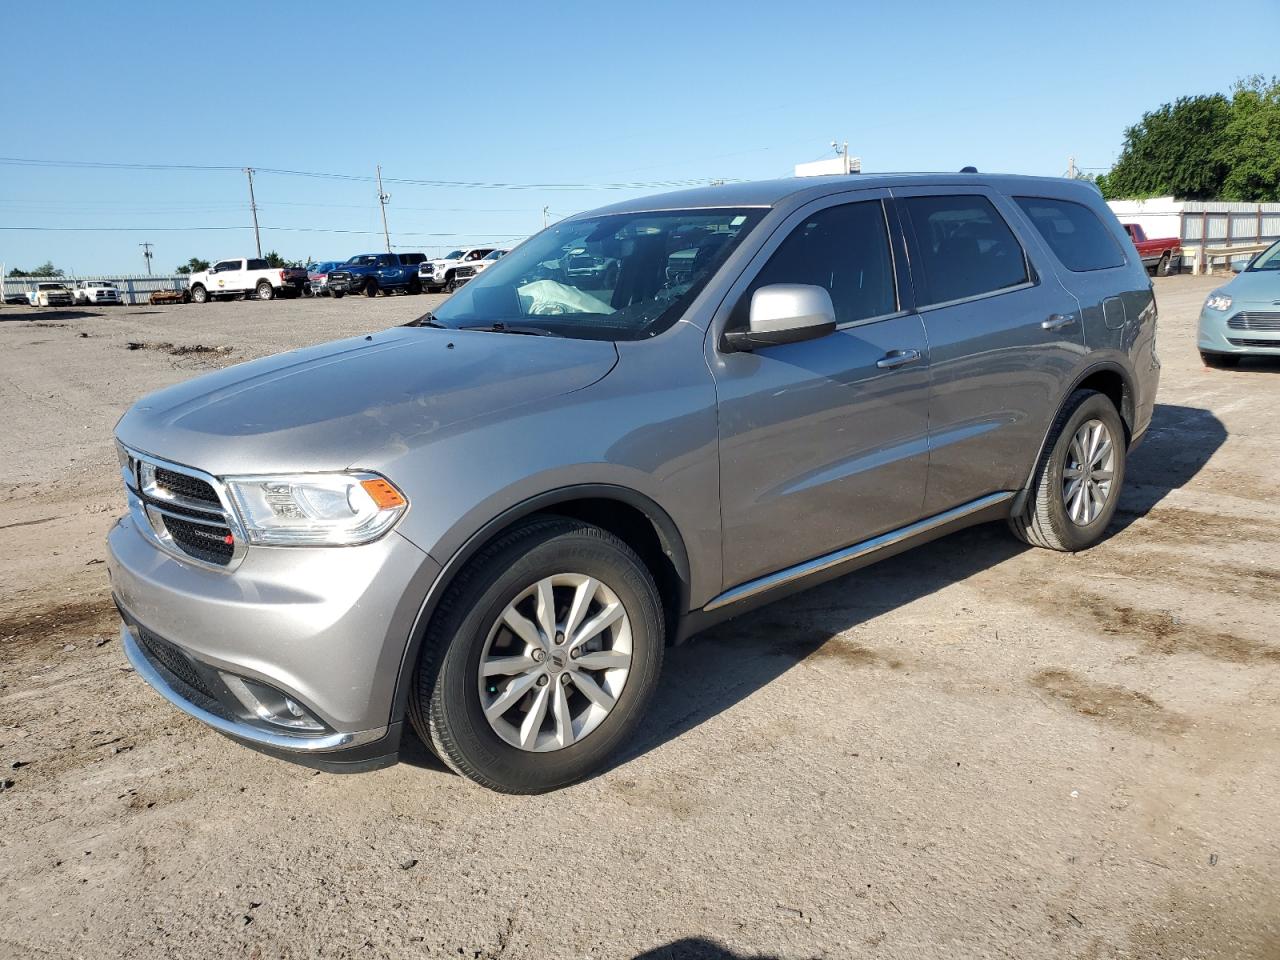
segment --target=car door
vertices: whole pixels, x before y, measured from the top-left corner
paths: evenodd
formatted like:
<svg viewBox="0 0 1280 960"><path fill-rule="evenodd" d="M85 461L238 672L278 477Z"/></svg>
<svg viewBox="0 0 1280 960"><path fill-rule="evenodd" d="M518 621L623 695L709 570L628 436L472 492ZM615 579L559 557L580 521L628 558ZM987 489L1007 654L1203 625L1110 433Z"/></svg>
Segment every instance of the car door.
<svg viewBox="0 0 1280 960"><path fill-rule="evenodd" d="M708 337L708 360L718 391L722 538L726 589L792 566L918 520L927 484L928 350L920 317L911 314L900 232L884 191L860 191L811 203L788 218L761 249L728 294ZM777 283L819 284L830 292L838 323L836 331L817 340L725 353L721 333L745 325L752 293L761 286Z"/></svg>
<svg viewBox="0 0 1280 960"><path fill-rule="evenodd" d="M1095 201L1098 208L1063 197L1047 196L1051 188L1040 186L1035 196L1015 195L1013 201L1053 255L1059 278L1077 300L1085 342L1092 353L1102 356L1107 351L1127 352L1140 326L1140 320L1153 304L1152 286L1141 266L1141 259L1106 210L1100 197Z"/></svg>
<svg viewBox="0 0 1280 960"><path fill-rule="evenodd" d="M1029 244L1007 198L984 187L937 187L893 190L906 230L914 292L929 344L931 369L929 484L924 511L932 515L995 492L1019 489L1026 481L1044 435L1085 349L1076 300L1057 282L1040 249Z"/></svg>

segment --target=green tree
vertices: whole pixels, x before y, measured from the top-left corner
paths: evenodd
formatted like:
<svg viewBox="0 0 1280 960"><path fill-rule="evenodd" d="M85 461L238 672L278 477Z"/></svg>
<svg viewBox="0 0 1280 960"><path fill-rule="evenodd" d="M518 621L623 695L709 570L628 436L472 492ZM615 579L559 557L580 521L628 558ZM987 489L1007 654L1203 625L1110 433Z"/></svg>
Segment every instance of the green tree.
<svg viewBox="0 0 1280 960"><path fill-rule="evenodd" d="M1221 200L1256 202L1280 201L1280 80L1274 77L1269 80L1257 74L1239 81L1233 90L1231 117L1225 127L1218 155L1227 172L1222 185Z"/></svg>
<svg viewBox="0 0 1280 960"><path fill-rule="evenodd" d="M1221 147L1233 117L1233 103L1219 93L1206 96L1183 97L1144 115L1140 122L1127 129L1121 156L1110 172L1099 178L1101 190L1108 199L1172 195L1181 199L1206 200L1220 198L1230 169Z"/></svg>
<svg viewBox="0 0 1280 960"><path fill-rule="evenodd" d="M191 257L187 263L179 266L175 270L176 274L186 275L197 272L208 270L210 266L210 262L196 257Z"/></svg>
<svg viewBox="0 0 1280 960"><path fill-rule="evenodd" d="M296 267L303 265L300 261L296 261L287 260L273 250L267 252L264 257L270 267L277 268Z"/></svg>
<svg viewBox="0 0 1280 960"><path fill-rule="evenodd" d="M55 267L51 261L47 261L40 265L29 271L18 268L11 269L8 274L9 277L17 278L30 277L60 277L64 276L64 271Z"/></svg>

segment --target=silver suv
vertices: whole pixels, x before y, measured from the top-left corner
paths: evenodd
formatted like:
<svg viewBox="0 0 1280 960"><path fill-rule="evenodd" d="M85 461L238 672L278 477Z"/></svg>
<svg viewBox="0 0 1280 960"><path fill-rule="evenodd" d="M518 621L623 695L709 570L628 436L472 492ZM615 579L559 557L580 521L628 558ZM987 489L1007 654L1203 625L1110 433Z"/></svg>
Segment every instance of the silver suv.
<svg viewBox="0 0 1280 960"><path fill-rule="evenodd" d="M126 652L139 674L177 707L252 747L334 770L364 770L396 761L405 722L454 770L495 790L538 793L593 774L644 720L666 647L718 621L970 524L1003 519L1026 542L1063 551L1087 548L1105 535L1124 478L1126 454L1148 428L1158 381L1153 287L1123 230L1093 188L1073 181L965 174L840 177L729 185L622 203L556 224L512 251L432 313L404 327L246 363L145 396L116 429L129 511L109 533L110 568ZM611 269L578 270L584 256Z"/></svg>

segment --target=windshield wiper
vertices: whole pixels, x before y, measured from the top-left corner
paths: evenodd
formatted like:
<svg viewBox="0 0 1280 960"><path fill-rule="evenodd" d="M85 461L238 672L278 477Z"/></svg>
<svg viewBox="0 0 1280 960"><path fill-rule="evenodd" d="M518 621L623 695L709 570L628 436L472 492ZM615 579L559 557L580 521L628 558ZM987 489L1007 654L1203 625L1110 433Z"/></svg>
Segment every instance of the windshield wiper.
<svg viewBox="0 0 1280 960"><path fill-rule="evenodd" d="M449 329L436 321L432 312L426 312L422 316L401 325L405 327L432 327L442 329Z"/></svg>
<svg viewBox="0 0 1280 960"><path fill-rule="evenodd" d="M467 331L474 331L504 333L538 336L559 337L563 335L542 327L526 325L512 325L500 321L489 324L465 326L458 328Z"/></svg>

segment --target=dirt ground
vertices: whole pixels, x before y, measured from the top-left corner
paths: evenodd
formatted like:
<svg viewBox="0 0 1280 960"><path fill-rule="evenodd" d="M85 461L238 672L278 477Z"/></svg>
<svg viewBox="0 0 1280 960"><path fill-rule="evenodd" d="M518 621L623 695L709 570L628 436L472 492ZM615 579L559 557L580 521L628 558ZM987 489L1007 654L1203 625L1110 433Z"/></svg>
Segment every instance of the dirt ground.
<svg viewBox="0 0 1280 960"><path fill-rule="evenodd" d="M124 504L109 436L115 420L140 393L251 357L404 322L436 302L426 297L47 311L0 307L0 858L0 955L16 957L179 957L754 958L867 957L1280 958L1280 363L1249 362L1233 372L1204 370L1194 349L1195 314L1214 280L1179 277L1157 280L1164 373L1153 429L1135 456L1110 539L1075 557L1024 548L995 526L964 532L719 627L670 654L656 708L630 751L606 774L561 793L526 799L493 795L446 772L419 747L397 767L357 777L320 774L247 751L175 711L125 667L106 586L103 535Z"/></svg>

